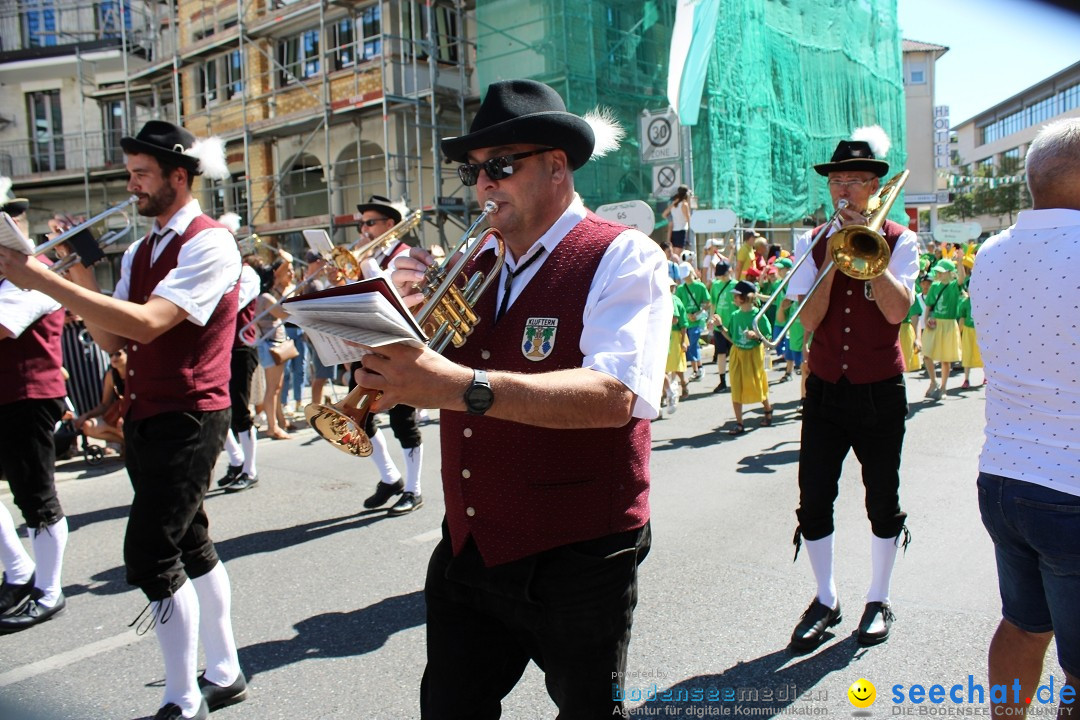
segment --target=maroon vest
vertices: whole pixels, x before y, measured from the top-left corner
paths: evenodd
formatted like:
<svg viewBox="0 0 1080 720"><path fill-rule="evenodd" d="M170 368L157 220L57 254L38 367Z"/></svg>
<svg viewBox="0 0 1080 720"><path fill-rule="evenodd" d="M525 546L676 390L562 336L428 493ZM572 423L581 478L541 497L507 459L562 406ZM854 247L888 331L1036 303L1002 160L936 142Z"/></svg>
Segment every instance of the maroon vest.
<svg viewBox="0 0 1080 720"><path fill-rule="evenodd" d="M619 429L549 429L444 409L441 414L442 472L446 512L454 553L459 554L471 534L487 566L498 565L556 547L641 527L648 519L650 422L635 418ZM584 357L580 349L584 308L592 279L608 245L625 227L607 222L590 213L558 245L498 323L494 323L498 293L494 287L481 298L476 308L481 321L464 346L445 351L447 358L470 367L524 373L539 373L581 367ZM494 253L486 252L475 264L487 272L494 264Z"/></svg>
<svg viewBox="0 0 1080 720"><path fill-rule="evenodd" d="M231 407L228 387L232 346L235 335L239 286L239 281L222 297L206 325L201 327L186 319L150 343L129 342L127 386L131 419L140 419L171 411L212 411ZM181 246L204 230L225 227L204 214L200 215L191 222L182 236L173 238L151 266L151 244L144 241L135 253L131 268L129 299L137 303L146 303L156 287L177 264Z"/></svg>
<svg viewBox="0 0 1080 720"><path fill-rule="evenodd" d="M874 383L904 373L903 357L899 341L899 323L893 325L887 321L872 298L868 298L869 282L853 279L837 271L834 277L827 312L819 327L814 331L809 361L811 371L824 380L835 383L845 376L852 384ZM882 231L891 252L906 228L891 221L885 221ZM826 263L826 242L820 242L813 250L814 263L821 269ZM816 235L820 227L813 231Z"/></svg>
<svg viewBox="0 0 1080 720"><path fill-rule="evenodd" d="M65 316L62 308L43 316L30 325L18 338L9 338L0 342L0 405L28 399L50 399L63 398L67 393L61 369L62 362L61 337Z"/></svg>

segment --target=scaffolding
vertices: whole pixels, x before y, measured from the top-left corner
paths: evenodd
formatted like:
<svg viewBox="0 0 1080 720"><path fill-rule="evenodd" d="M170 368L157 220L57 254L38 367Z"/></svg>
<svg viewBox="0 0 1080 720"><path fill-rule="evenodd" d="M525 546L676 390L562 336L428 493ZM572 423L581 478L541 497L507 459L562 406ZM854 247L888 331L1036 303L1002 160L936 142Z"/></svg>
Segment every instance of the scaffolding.
<svg viewBox="0 0 1080 720"><path fill-rule="evenodd" d="M153 118L181 123L198 137L217 136L224 140L232 178L219 182L204 181L199 191L207 213L238 212L250 232L278 236L278 244L296 252L304 247L298 230L322 226L339 243L353 240L348 229L357 225L356 204L376 193L424 210L434 237L443 242L445 220L464 226L472 205L450 171L436 161L439 138L463 133L466 103L477 94L471 89L473 48L466 40L467 0L175 0L163 3L134 0L20 0L0 10L0 35L22 39L22 47L0 49L0 74L8 62L33 63L51 54L66 53L74 58L80 101L79 133L71 133L67 116L63 132L37 127L33 136L6 140L0 114L0 171L12 176L18 188L56 194L78 187L88 210L121 200L123 168L119 139ZM46 168L34 160L45 137L46 157L58 160ZM118 56L107 72L101 65L102 48ZM86 109L96 104L106 109L99 124Z"/></svg>

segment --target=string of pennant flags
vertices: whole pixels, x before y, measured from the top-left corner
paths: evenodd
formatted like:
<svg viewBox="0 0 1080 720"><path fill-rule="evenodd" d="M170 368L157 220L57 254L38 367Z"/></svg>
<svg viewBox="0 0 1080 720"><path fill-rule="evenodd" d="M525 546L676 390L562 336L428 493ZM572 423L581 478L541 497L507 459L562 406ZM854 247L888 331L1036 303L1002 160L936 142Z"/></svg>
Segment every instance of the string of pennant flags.
<svg viewBox="0 0 1080 720"><path fill-rule="evenodd" d="M1022 174L996 177L988 177L952 174L943 172L939 175L947 180L947 187L951 189L953 188L966 187L977 184L986 185L991 189L1001 186L1026 182L1026 175Z"/></svg>

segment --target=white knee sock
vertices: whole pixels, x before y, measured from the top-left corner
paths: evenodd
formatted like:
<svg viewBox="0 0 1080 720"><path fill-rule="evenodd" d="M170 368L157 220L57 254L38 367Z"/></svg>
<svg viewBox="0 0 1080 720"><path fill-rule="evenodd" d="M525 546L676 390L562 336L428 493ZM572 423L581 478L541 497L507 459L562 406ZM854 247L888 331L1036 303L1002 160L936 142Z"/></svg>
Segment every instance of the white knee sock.
<svg viewBox="0 0 1080 720"><path fill-rule="evenodd" d="M414 448L404 450L406 473L404 491L413 493L419 496L420 492L421 473L423 454L423 446L420 445Z"/></svg>
<svg viewBox="0 0 1080 720"><path fill-rule="evenodd" d="M227 686L235 681L240 671L238 656L231 621L231 584L223 563L219 561L209 573L192 580L199 601L199 635L206 657L205 678L216 685Z"/></svg>
<svg viewBox="0 0 1080 720"><path fill-rule="evenodd" d="M0 504L0 560L8 582L14 584L25 584L35 572L35 564L23 545L18 535L12 516L5 505Z"/></svg>
<svg viewBox="0 0 1080 720"><path fill-rule="evenodd" d="M243 464L244 458L241 446L231 429L226 434L224 449L226 452L230 466L239 466Z"/></svg>
<svg viewBox="0 0 1080 720"><path fill-rule="evenodd" d="M257 448L256 436L257 430L253 425L249 430L244 433L240 434L239 440L243 453L243 472L252 477L256 477L256 446Z"/></svg>
<svg viewBox="0 0 1080 720"><path fill-rule="evenodd" d="M872 535L872 580L867 595L867 602L889 602L891 577L898 549L897 538L882 538Z"/></svg>
<svg viewBox="0 0 1080 720"><path fill-rule="evenodd" d="M47 607L53 607L57 601L61 592L61 574L63 557L68 537L68 523L66 517L40 530L30 530L31 542L37 567L35 585L43 594L38 603Z"/></svg>
<svg viewBox="0 0 1080 720"><path fill-rule="evenodd" d="M838 600L834 576L833 560L834 552L834 533L818 540L804 540L817 584L817 597L819 601L831 608L836 608Z"/></svg>
<svg viewBox="0 0 1080 720"><path fill-rule="evenodd" d="M395 465L390 457L386 441L385 436L380 429L376 429L375 434L369 437L373 447L372 459L376 464L381 477L381 481L388 484L395 483L401 476Z"/></svg>
<svg viewBox="0 0 1080 720"><path fill-rule="evenodd" d="M162 706L172 702L179 706L186 717L194 717L201 705L202 695L197 683L198 639L200 609L198 596L191 582L185 582L170 599L152 603L152 610L158 617L155 629L165 666L165 690Z"/></svg>

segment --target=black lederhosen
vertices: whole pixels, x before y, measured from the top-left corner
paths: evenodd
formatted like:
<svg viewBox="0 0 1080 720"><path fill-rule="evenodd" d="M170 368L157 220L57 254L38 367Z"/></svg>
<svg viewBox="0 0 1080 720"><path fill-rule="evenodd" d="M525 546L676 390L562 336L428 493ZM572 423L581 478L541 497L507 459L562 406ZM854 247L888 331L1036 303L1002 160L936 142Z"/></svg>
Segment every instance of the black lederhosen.
<svg viewBox="0 0 1080 720"><path fill-rule="evenodd" d="M248 431L253 425L253 419L250 409L250 397L251 379L258 365L258 354L256 348L243 345L238 345L233 347L231 355L231 372L229 384L229 390L231 405L231 429L237 436Z"/></svg>
<svg viewBox="0 0 1080 720"><path fill-rule="evenodd" d="M801 535L808 540L818 540L833 533L833 508L844 458L852 449L861 463L867 513L875 536L883 538L895 538L900 534L907 516L900 508L898 492L900 460L908 408L903 374L875 383L853 385L844 377L837 383L830 383L811 373L807 379L803 411L799 465L800 506L797 513Z"/></svg>
<svg viewBox="0 0 1080 720"><path fill-rule="evenodd" d="M56 491L54 477L55 455L54 430L65 409L64 399L25 399L0 406L0 465L11 489L15 505L19 508L28 527L39 530L55 523L64 517Z"/></svg>
<svg viewBox="0 0 1080 720"><path fill-rule="evenodd" d="M140 588L151 602L169 597L189 578L199 577L211 571L219 560L208 532L208 520L203 504L217 457L223 448L232 412L227 409L205 412L166 412L137 420L125 421L125 459L134 493L124 545L124 553L128 582Z"/></svg>

